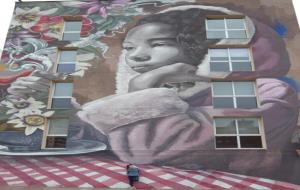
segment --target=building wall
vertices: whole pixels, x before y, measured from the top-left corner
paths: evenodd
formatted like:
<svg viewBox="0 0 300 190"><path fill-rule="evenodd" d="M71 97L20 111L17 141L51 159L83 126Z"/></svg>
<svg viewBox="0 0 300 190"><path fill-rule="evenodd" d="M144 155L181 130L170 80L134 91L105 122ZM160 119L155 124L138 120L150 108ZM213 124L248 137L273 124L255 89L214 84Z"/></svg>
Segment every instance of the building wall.
<svg viewBox="0 0 300 190"><path fill-rule="evenodd" d="M177 0L135 1L124 0L111 2L85 1L57 2L32 2L16 3L15 9L1 61L0 86L1 107L0 118L0 143L2 147L0 155L40 155L81 154L95 152L99 156L128 163L157 165L196 170L209 169L267 178L299 184L300 161L295 149L300 149L298 117L299 66L298 68L300 33L291 1L256 0L252 1L233 0L219 1L214 0L184 1ZM243 85L253 81L257 107L224 108L216 108L216 84L227 85L231 81ZM211 72L208 50L219 48L241 50L249 49L249 57L253 71L237 71ZM242 19L246 25L247 39L206 40L205 19ZM57 73L58 63L62 56L63 51L76 51L76 60L65 63L71 65L76 61L76 66L72 73ZM235 119L235 132L218 132L217 122L224 118ZM72 95L54 95L59 82L73 84ZM67 104L69 99L72 106L66 109L52 109L55 96ZM82 24L80 31L75 29L68 31L65 23L79 20ZM67 34L73 33L81 37L79 41L61 40ZM67 133L53 127L60 125L61 129L66 125L61 119L69 120ZM249 132L242 132L239 125L246 127ZM66 86L62 86L61 92L67 92ZM226 127L231 127L233 123L227 123ZM241 130L238 136L236 130ZM232 137L237 138L232 143ZM66 144L66 149L60 149Z"/></svg>

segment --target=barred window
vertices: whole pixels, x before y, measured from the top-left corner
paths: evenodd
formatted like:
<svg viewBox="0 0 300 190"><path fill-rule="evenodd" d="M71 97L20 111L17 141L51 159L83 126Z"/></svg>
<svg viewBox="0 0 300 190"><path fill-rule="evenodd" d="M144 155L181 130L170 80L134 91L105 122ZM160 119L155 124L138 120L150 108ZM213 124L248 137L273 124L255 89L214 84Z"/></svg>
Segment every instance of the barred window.
<svg viewBox="0 0 300 190"><path fill-rule="evenodd" d="M71 102L73 87L73 83L55 83L53 87L53 94L51 98L51 108L56 109L69 109L72 107Z"/></svg>
<svg viewBox="0 0 300 190"><path fill-rule="evenodd" d="M257 100L256 96L255 83L253 82L213 82L212 87L213 100L213 104L214 108L242 108L246 109L257 108Z"/></svg>
<svg viewBox="0 0 300 190"><path fill-rule="evenodd" d="M60 73L71 73L75 71L76 65L76 61L77 51L75 50L63 50L59 52L59 57L57 67L57 72Z"/></svg>
<svg viewBox="0 0 300 190"><path fill-rule="evenodd" d="M63 36L62 40L67 41L76 41L80 40L80 35L82 23L82 21L65 21L64 23Z"/></svg>
<svg viewBox="0 0 300 190"><path fill-rule="evenodd" d="M265 148L263 133L259 118L214 118L215 141L215 148L231 148L235 149L252 148L258 149Z"/></svg>
<svg viewBox="0 0 300 190"><path fill-rule="evenodd" d="M210 71L215 72L222 72L241 71L253 71L252 64L252 62L250 54L250 50L247 48L227 48L225 49L209 49L210 65Z"/></svg>
<svg viewBox="0 0 300 190"><path fill-rule="evenodd" d="M48 129L48 133L46 139L46 144L45 148L65 148L66 146L67 137L68 133L69 119L65 118L61 118L57 119L50 119L49 122Z"/></svg>

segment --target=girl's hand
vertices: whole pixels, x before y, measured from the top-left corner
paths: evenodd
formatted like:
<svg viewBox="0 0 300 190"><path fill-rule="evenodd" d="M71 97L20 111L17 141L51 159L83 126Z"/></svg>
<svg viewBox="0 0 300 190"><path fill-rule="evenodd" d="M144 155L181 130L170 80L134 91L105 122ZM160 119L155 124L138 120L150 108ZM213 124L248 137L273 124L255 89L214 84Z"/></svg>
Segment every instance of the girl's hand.
<svg viewBox="0 0 300 190"><path fill-rule="evenodd" d="M202 81L206 82L211 81L209 77L200 76L196 75L196 73L197 67L195 66L184 63L177 63L165 66L164 66L142 74L132 79L129 83L129 92L141 90L149 88L153 88L163 86L164 84L171 83L178 83L191 82Z"/></svg>

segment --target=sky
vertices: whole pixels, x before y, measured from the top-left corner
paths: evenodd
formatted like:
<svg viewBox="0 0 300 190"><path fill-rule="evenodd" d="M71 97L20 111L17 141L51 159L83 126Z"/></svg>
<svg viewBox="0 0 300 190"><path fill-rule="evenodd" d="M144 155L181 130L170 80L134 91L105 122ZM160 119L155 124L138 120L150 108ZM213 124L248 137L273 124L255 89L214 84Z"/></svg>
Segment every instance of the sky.
<svg viewBox="0 0 300 190"><path fill-rule="evenodd" d="M0 25L1 23L0 30L0 52L2 48L3 48L7 33L10 23L10 21L12 17L14 7L16 0L1 0L0 7L0 16L1 20ZM298 19L298 23L300 23L300 0L293 0L294 5L296 12L297 17ZM48 1L46 0L36 0L37 1ZM27 0L23 0L24 3ZM34 0L30 0L30 1L34 1ZM283 1L285 0L281 0Z"/></svg>

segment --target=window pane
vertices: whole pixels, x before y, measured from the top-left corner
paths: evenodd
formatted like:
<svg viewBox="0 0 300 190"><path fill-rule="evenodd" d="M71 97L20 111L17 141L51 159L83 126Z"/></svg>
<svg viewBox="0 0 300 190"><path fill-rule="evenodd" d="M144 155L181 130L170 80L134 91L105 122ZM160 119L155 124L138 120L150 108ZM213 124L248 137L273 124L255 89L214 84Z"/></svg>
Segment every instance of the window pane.
<svg viewBox="0 0 300 190"><path fill-rule="evenodd" d="M227 28L230 29L245 29L244 20L245 19L226 19Z"/></svg>
<svg viewBox="0 0 300 190"><path fill-rule="evenodd" d="M235 30L233 31L228 31L228 38L232 38L233 39L237 38L238 39L242 39L247 38L246 32L243 30Z"/></svg>
<svg viewBox="0 0 300 190"><path fill-rule="evenodd" d="M82 23L81 21L65 21L64 31L81 31L81 27Z"/></svg>
<svg viewBox="0 0 300 190"><path fill-rule="evenodd" d="M236 129L235 120L231 118L215 118L214 120L216 128L216 134L236 134Z"/></svg>
<svg viewBox="0 0 300 190"><path fill-rule="evenodd" d="M240 136L241 149L242 148L262 148L262 140L260 136Z"/></svg>
<svg viewBox="0 0 300 190"><path fill-rule="evenodd" d="M207 38L210 39L221 39L226 38L226 36L225 31L207 31Z"/></svg>
<svg viewBox="0 0 300 190"><path fill-rule="evenodd" d="M214 19L216 20L207 20L207 28L210 29L225 29L225 24L224 19L219 19L221 20Z"/></svg>
<svg viewBox="0 0 300 190"><path fill-rule="evenodd" d="M234 82L234 87L236 96L237 95L255 95L254 83L252 82Z"/></svg>
<svg viewBox="0 0 300 190"><path fill-rule="evenodd" d="M52 108L57 109L68 109L72 108L71 99L72 98L53 98L52 101Z"/></svg>
<svg viewBox="0 0 300 190"><path fill-rule="evenodd" d="M50 119L49 126L48 136L49 135L67 135L68 131L69 121L68 119Z"/></svg>
<svg viewBox="0 0 300 190"><path fill-rule="evenodd" d="M59 62L76 62L77 51L61 51L60 56Z"/></svg>
<svg viewBox="0 0 300 190"><path fill-rule="evenodd" d="M232 71L252 71L252 67L251 62L232 62Z"/></svg>
<svg viewBox="0 0 300 190"><path fill-rule="evenodd" d="M236 98L237 108L242 108L246 109L257 108L257 106L256 97L238 97Z"/></svg>
<svg viewBox="0 0 300 190"><path fill-rule="evenodd" d="M229 72L230 70L229 63L227 62L211 62L210 65L210 71L221 72Z"/></svg>
<svg viewBox="0 0 300 190"><path fill-rule="evenodd" d="M80 40L80 33L64 33L63 38L64 41L76 41Z"/></svg>
<svg viewBox="0 0 300 190"><path fill-rule="evenodd" d="M234 108L233 98L229 97L219 97L217 98L213 98L213 102L214 108Z"/></svg>
<svg viewBox="0 0 300 190"><path fill-rule="evenodd" d="M259 126L258 119L254 118L246 118L242 119L238 119L238 126L239 134L259 134Z"/></svg>
<svg viewBox="0 0 300 190"><path fill-rule="evenodd" d="M216 95L233 95L232 83L230 82L213 82L213 94Z"/></svg>
<svg viewBox="0 0 300 190"><path fill-rule="evenodd" d="M59 64L57 70L57 72L62 73L71 73L75 71L75 64Z"/></svg>
<svg viewBox="0 0 300 190"><path fill-rule="evenodd" d="M46 144L46 148L65 148L66 146L66 142L67 138L65 137L56 137L48 136L47 139Z"/></svg>
<svg viewBox="0 0 300 190"><path fill-rule="evenodd" d="M216 137L216 148L237 148L237 137L233 136L231 138L231 136L229 137Z"/></svg>
<svg viewBox="0 0 300 190"><path fill-rule="evenodd" d="M249 53L248 49L242 48L235 48L233 49L229 49L231 60L249 60Z"/></svg>
<svg viewBox="0 0 300 190"><path fill-rule="evenodd" d="M209 50L210 60L213 61L228 61L228 50L226 49L211 49Z"/></svg>
<svg viewBox="0 0 300 190"><path fill-rule="evenodd" d="M73 87L73 83L56 83L55 86L54 97L65 96L72 96Z"/></svg>

